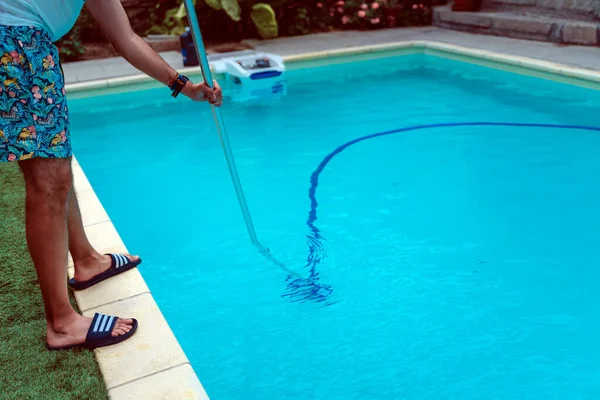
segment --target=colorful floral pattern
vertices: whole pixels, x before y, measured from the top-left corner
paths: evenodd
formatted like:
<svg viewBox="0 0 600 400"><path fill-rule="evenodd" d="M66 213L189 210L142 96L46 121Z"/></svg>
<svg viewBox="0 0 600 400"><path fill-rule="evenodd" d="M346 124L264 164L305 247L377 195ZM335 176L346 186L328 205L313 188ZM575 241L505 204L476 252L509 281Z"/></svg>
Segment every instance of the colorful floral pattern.
<svg viewBox="0 0 600 400"><path fill-rule="evenodd" d="M58 50L46 32L37 28L4 26L0 25L0 162L24 160L36 157L47 158L66 158L72 155L69 134L68 114L63 75L59 60Z"/></svg>

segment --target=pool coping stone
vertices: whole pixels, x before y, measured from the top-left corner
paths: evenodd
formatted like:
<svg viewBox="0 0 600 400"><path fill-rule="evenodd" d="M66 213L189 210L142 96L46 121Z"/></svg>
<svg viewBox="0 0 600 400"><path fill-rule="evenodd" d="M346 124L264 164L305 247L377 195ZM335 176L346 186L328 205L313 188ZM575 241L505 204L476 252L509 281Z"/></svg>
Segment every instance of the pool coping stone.
<svg viewBox="0 0 600 400"><path fill-rule="evenodd" d="M286 66L290 70L308 67L307 62L312 63L327 59L339 58L328 63L356 61L358 56L364 59L371 59L380 57L389 57L391 52L397 51L397 55L415 54L427 54L525 75L562 82L593 89L600 90L600 71L592 70L564 64L492 51L426 40L411 40L376 45L351 47L339 49L283 56ZM138 74L129 76L88 81L67 84L67 90L72 98L79 98L117 93L125 91L156 88L163 85L144 74ZM178 71L193 78L201 76L201 67L186 67ZM215 74L215 80L222 77Z"/></svg>
<svg viewBox="0 0 600 400"><path fill-rule="evenodd" d="M88 289L75 292L76 300L84 315L90 316L99 311L127 318L131 317L139 320L138 332L130 339L116 345L94 350L111 400L142 399L185 399L208 400L208 396L179 343L160 310L140 272L135 268ZM332 62L354 61L359 56L377 58L379 54L388 57L391 50L401 54L422 53L553 80L600 90L600 72L546 61L431 41L402 41L394 43L355 47L285 56L284 60L292 69L305 67L320 60L328 59ZM76 158L72 158L74 185L79 197L85 229L93 246L101 253L128 251ZM160 84L145 75L130 76L67 84L67 91L79 98L145 87L160 87ZM192 76L201 75L200 67L184 68L179 72ZM69 277L73 276L73 259L69 258Z"/></svg>

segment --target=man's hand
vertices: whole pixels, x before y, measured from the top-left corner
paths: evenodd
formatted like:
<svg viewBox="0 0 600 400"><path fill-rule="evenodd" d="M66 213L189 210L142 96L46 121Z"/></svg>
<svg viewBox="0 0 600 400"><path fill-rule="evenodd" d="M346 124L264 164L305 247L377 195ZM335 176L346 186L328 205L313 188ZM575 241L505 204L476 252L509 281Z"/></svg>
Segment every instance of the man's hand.
<svg viewBox="0 0 600 400"><path fill-rule="evenodd" d="M213 106L220 107L222 103L222 91L216 80L214 82L213 80L214 90L204 83L193 84L190 82L187 83L185 87L182 91L182 93L194 101L207 101Z"/></svg>

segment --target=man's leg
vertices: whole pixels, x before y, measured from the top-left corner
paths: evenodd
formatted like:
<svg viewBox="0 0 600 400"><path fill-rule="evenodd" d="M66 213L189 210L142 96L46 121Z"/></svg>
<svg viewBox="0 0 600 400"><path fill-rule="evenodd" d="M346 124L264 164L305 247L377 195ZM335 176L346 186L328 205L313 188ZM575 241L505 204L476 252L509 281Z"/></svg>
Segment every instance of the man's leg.
<svg viewBox="0 0 600 400"><path fill-rule="evenodd" d="M71 187L68 198L68 209L67 224L69 243L69 250L73 259L75 272L74 279L78 282L84 282L109 269L111 265L111 260L110 256L100 254L91 245L85 233L79 206L75 190ZM136 261L140 258L136 256L127 255L131 261Z"/></svg>
<svg viewBox="0 0 600 400"><path fill-rule="evenodd" d="M47 344L55 347L83 343L92 320L79 315L70 305L67 289L67 203L72 184L70 159L35 159L19 162L26 181L26 234L29 250L38 276L46 312L47 326ZM123 335L131 329L132 320L119 320L113 329L112 336Z"/></svg>

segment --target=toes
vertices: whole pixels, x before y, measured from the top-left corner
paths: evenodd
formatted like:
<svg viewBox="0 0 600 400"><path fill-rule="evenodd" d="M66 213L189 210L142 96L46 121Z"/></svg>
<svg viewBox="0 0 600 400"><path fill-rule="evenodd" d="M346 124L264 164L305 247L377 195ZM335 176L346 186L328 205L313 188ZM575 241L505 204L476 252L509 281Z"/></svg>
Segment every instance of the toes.
<svg viewBox="0 0 600 400"><path fill-rule="evenodd" d="M114 326L120 329L125 329L130 330L132 327L133 326L122 323L118 323Z"/></svg>
<svg viewBox="0 0 600 400"><path fill-rule="evenodd" d="M124 329L120 328L114 328L112 333L114 337L115 336L119 336L123 335L127 333Z"/></svg>
<svg viewBox="0 0 600 400"><path fill-rule="evenodd" d="M132 326L133 324L133 320L131 319L118 319L117 324L120 325L125 325Z"/></svg>
<svg viewBox="0 0 600 400"><path fill-rule="evenodd" d="M124 335L128 333L132 330L132 327L124 324L118 324L113 328L112 335L113 336L117 336Z"/></svg>
<svg viewBox="0 0 600 400"><path fill-rule="evenodd" d="M134 256L130 254L126 253L124 255L129 258L130 261L134 261L134 262L139 260L139 256Z"/></svg>

